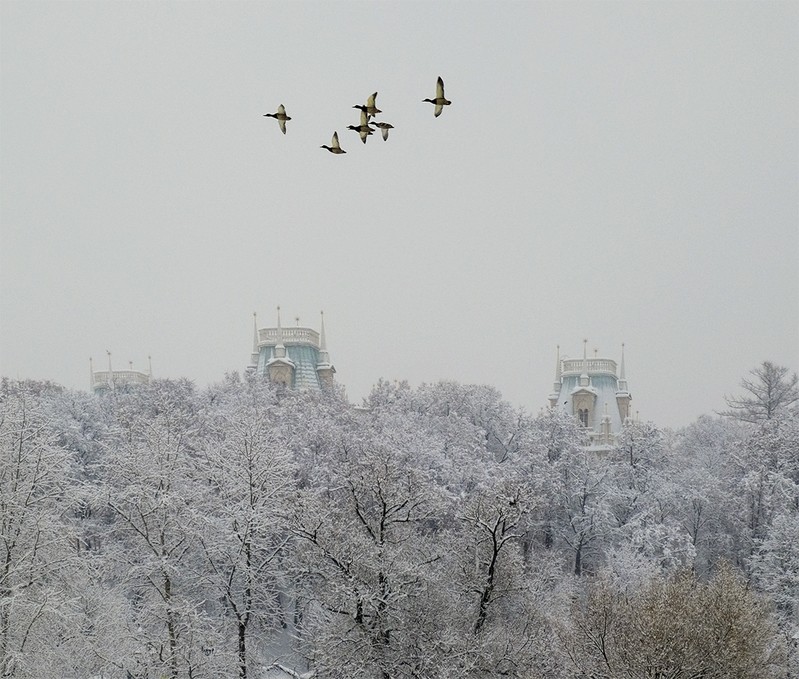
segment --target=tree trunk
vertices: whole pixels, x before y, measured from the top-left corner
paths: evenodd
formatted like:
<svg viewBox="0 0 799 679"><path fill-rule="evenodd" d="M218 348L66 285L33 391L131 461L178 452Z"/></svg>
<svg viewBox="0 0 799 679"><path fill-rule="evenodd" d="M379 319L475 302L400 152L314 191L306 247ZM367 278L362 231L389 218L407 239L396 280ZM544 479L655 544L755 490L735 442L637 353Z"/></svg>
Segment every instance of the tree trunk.
<svg viewBox="0 0 799 679"><path fill-rule="evenodd" d="M171 579L168 574L164 573L164 597L167 607L167 625L170 655L169 660L170 668L170 672L172 679L178 679L179 675L178 670L177 645L177 636L174 618L174 614L171 604Z"/></svg>
<svg viewBox="0 0 799 679"><path fill-rule="evenodd" d="M238 625L238 653L239 675L240 679L246 679L247 675L246 648L246 624L239 620Z"/></svg>

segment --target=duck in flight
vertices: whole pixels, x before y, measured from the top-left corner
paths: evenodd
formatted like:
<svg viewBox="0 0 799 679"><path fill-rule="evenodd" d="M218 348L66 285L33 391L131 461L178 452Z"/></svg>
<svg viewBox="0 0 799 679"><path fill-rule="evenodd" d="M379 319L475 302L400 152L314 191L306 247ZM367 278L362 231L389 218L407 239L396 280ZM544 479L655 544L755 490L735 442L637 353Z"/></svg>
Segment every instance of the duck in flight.
<svg viewBox="0 0 799 679"><path fill-rule="evenodd" d="M350 125L346 127L348 129L359 132L361 140L365 145L368 135L373 134L374 130L368 122L368 114L362 109L360 116L360 123L358 126Z"/></svg>
<svg viewBox="0 0 799 679"><path fill-rule="evenodd" d="M367 114L367 118L369 117L373 117L377 114L383 112L376 108L376 98L379 93L376 92L369 96L365 105L354 105L353 108L359 109L363 113Z"/></svg>
<svg viewBox="0 0 799 679"><path fill-rule="evenodd" d="M331 146L321 145L320 148L326 149L332 153L337 154L343 154L347 152L340 147L338 138L337 131L334 131L332 139Z"/></svg>
<svg viewBox="0 0 799 679"><path fill-rule="evenodd" d="M382 136L385 142L388 138L390 128L392 130L394 126L388 123L384 122L379 122L375 121L371 123L381 130Z"/></svg>
<svg viewBox="0 0 799 679"><path fill-rule="evenodd" d="M286 134L286 122L292 119L286 113L284 105L280 104L276 113L270 113L264 114L264 117L272 117L277 119L281 130L283 134Z"/></svg>
<svg viewBox="0 0 799 679"><path fill-rule="evenodd" d="M444 89L444 84L442 78L439 76L437 80L436 89L436 97L433 99L425 98L422 102L428 102L435 105L435 109L434 116L437 117L441 114L444 105L449 105L453 103L445 98Z"/></svg>

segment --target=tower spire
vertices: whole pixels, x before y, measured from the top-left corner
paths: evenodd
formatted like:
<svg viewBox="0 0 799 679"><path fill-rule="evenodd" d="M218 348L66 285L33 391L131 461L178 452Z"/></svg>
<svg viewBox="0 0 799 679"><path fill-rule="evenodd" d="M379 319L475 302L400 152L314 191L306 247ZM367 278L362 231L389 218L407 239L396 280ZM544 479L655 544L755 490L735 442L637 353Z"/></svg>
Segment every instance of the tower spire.
<svg viewBox="0 0 799 679"><path fill-rule="evenodd" d="M621 354L620 371L620 380L626 380L625 369L625 360L624 351L625 345L623 342L621 346L622 348Z"/></svg>
<svg viewBox="0 0 799 679"><path fill-rule="evenodd" d="M257 315L255 311L253 313L253 353L258 353L258 342L259 338L258 336L257 319Z"/></svg>
<svg viewBox="0 0 799 679"><path fill-rule="evenodd" d="M93 362L92 357L89 358L90 376L90 390L93 390L94 384L94 379Z"/></svg>
<svg viewBox="0 0 799 679"><path fill-rule="evenodd" d="M283 336L280 313L280 307L278 304L277 309L277 342L274 353L276 358L285 358L286 354L286 350L283 341Z"/></svg>
<svg viewBox="0 0 799 679"><path fill-rule="evenodd" d="M256 312L253 312L253 343L251 355L251 360L248 369L253 371L257 368L259 357L259 336L257 324L257 316Z"/></svg>
<svg viewBox="0 0 799 679"><path fill-rule="evenodd" d="M555 378L557 383L560 384L561 380L562 370L559 348L560 349L559 343L556 347L556 367Z"/></svg>
<svg viewBox="0 0 799 679"><path fill-rule="evenodd" d="M333 376L336 371L330 361L329 353L327 350L325 325L324 322L324 311L321 311L320 340L319 355L316 370L320 382L320 386L328 386L333 383Z"/></svg>
<svg viewBox="0 0 799 679"><path fill-rule="evenodd" d="M275 358L286 359L286 348L283 342L283 327L280 323L280 305L278 305L277 310L277 343L275 346Z"/></svg>
<svg viewBox="0 0 799 679"><path fill-rule="evenodd" d="M586 387L590 386L590 380L588 372L587 353L587 347L588 339L584 339L583 342L584 343L583 358L582 372L579 383L581 387Z"/></svg>
<svg viewBox="0 0 799 679"><path fill-rule="evenodd" d="M114 388L114 383L112 367L111 358L111 352L107 349L108 367L108 377L107 381L109 390Z"/></svg>
<svg viewBox="0 0 799 679"><path fill-rule="evenodd" d="M556 347L556 363L555 378L552 392L549 396L550 407L554 408L558 402L562 385L561 378L562 373L561 372L560 347L558 343Z"/></svg>
<svg viewBox="0 0 799 679"><path fill-rule="evenodd" d="M323 310L319 312L321 317L320 336L320 351L326 352L327 347L326 346L326 337L324 319L324 312Z"/></svg>
<svg viewBox="0 0 799 679"><path fill-rule="evenodd" d="M618 384L618 390L621 392L628 392L628 388L626 376L625 359L624 351L625 347L625 343L622 343L622 348L620 366Z"/></svg>
<svg viewBox="0 0 799 679"><path fill-rule="evenodd" d="M626 377L625 361L624 350L625 346L623 342L619 372L619 378L617 384L616 398L622 423L626 423L631 414L630 405L631 398Z"/></svg>

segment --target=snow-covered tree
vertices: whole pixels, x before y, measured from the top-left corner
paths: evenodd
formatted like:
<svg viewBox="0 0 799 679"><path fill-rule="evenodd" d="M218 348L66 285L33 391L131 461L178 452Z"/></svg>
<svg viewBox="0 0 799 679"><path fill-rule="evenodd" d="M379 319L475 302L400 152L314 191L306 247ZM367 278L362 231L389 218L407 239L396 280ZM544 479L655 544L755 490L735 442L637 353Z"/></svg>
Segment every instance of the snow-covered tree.
<svg viewBox="0 0 799 679"><path fill-rule="evenodd" d="M554 514L551 529L555 546L565 551L569 556L572 572L579 577L586 569L595 570L600 563L604 540L608 537L611 525L611 519L605 498L610 467L609 461L584 448L579 448L562 455L554 464Z"/></svg>
<svg viewBox="0 0 799 679"><path fill-rule="evenodd" d="M792 375L787 367L777 365L765 360L761 365L750 371L751 377L742 378L741 385L746 394L736 397L726 397L728 409L721 414L751 423L756 423L773 418L782 411L794 409L799 401L799 376L795 371Z"/></svg>
<svg viewBox="0 0 799 679"><path fill-rule="evenodd" d="M718 417L703 416L680 432L669 454L669 465L666 479L675 491L676 518L689 537L696 554L694 566L700 574L707 575L720 560L737 561L735 545L739 543L739 509L732 492L738 478L734 461L740 450L741 425L735 421Z"/></svg>
<svg viewBox="0 0 799 679"><path fill-rule="evenodd" d="M121 645L131 648L134 654L119 661L133 676L155 672L177 679L187 672L196 670L210 662L202 651L210 636L203 606L204 596L194 575L199 556L198 546L192 538L203 492L208 492L196 472L197 399L193 385L187 381L156 380L147 386L108 395L117 419L117 436L106 441L103 463L104 486L99 488L98 504L104 500L114 517L103 556L114 568L131 604L126 633Z"/></svg>
<svg viewBox="0 0 799 679"><path fill-rule="evenodd" d="M200 494L199 511L193 525L194 537L200 544L203 557L197 564L196 578L208 587L223 604L219 617L230 621L229 636L235 639L235 664L239 678L251 677L253 669L269 660L255 642L268 639L275 630L285 625L282 598L287 592L285 549L289 537L288 520L294 487L293 466L281 430L276 394L268 383L256 376L242 382L234 378L214 389L204 410L202 439L198 446L198 469L209 490ZM215 653L225 652L223 645Z"/></svg>
<svg viewBox="0 0 799 679"><path fill-rule="evenodd" d="M429 592L424 567L442 557L432 534L440 518L440 492L434 487L428 463L428 440L389 412L350 421L348 426L331 433L322 452L325 463L315 470L309 485L300 496L292 531L299 542L296 554L299 560L297 574L302 586L301 595L305 602L301 627L311 647L312 661L321 676L355 676L359 672L391 677L426 660L421 650L428 642L433 622L423 611Z"/></svg>
<svg viewBox="0 0 799 679"><path fill-rule="evenodd" d="M4 380L0 388L0 675L4 677L27 677L34 678L55 676L51 665L58 648L67 641L69 602L66 598L63 583L75 563L75 536L64 517L71 507L72 482L69 456L57 443L50 419L52 390L49 385Z"/></svg>

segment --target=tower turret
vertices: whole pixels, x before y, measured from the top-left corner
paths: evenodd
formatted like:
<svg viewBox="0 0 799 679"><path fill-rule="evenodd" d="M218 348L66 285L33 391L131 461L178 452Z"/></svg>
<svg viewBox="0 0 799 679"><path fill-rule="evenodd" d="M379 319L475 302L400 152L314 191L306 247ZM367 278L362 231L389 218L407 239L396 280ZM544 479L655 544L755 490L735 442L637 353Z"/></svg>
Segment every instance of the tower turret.
<svg viewBox="0 0 799 679"><path fill-rule="evenodd" d="M301 326L299 317L295 316L296 325L283 326L281 310L278 306L278 320L277 327L258 328L254 315L255 323L252 354L247 369L274 382L298 390L321 390L325 384L333 382L335 370L330 360L327 344L323 315L321 333L309 327Z"/></svg>
<svg viewBox="0 0 799 679"><path fill-rule="evenodd" d="M562 384L561 371L560 349L560 345L557 345L556 350L556 363L555 378L552 391L549 397L550 408L556 407L559 397Z"/></svg>
<svg viewBox="0 0 799 679"><path fill-rule="evenodd" d="M632 397L628 389L625 368L624 343L622 343L622 349L619 373L618 385L616 395L616 400L619 412L622 423L626 422L630 416L630 406Z"/></svg>
<svg viewBox="0 0 799 679"><path fill-rule="evenodd" d="M331 364L328 350L327 349L325 328L324 321L324 312L321 310L320 344L319 353L319 357L316 369L320 382L322 386L328 386L332 385L334 381L335 367Z"/></svg>
<svg viewBox="0 0 799 679"><path fill-rule="evenodd" d="M583 340L583 356L572 358L562 355L558 346L554 384L548 399L550 406L574 417L585 429L593 448L611 446L622 428L626 417L630 417L629 394L627 387L624 351L620 364L615 360L602 356L598 349L594 349L592 356L588 357L587 340ZM618 407L613 407L614 401Z"/></svg>

